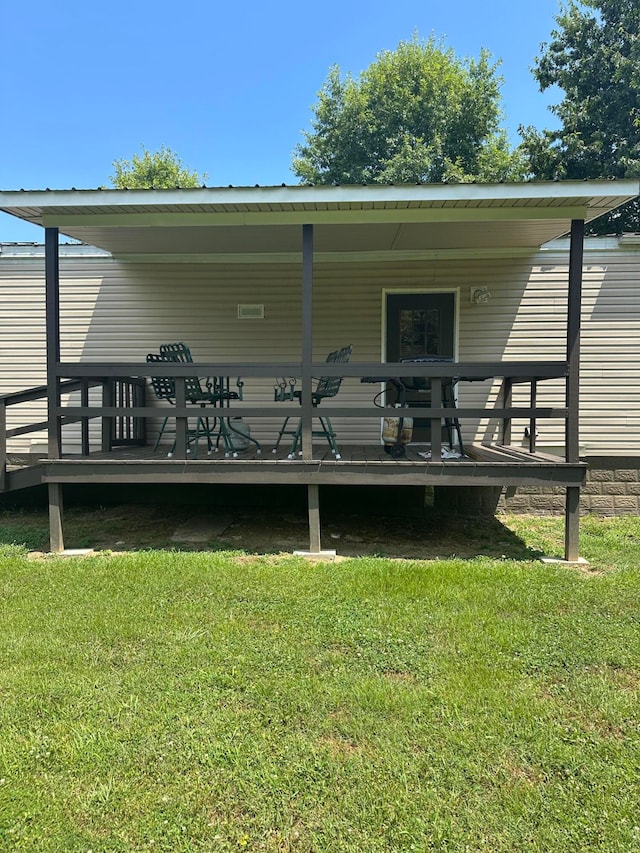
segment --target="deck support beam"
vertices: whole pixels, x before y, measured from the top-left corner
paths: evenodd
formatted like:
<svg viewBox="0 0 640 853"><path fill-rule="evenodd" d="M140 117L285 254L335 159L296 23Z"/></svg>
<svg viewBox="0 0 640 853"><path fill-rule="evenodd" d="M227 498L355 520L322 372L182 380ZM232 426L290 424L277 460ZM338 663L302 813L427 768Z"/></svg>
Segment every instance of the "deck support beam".
<svg viewBox="0 0 640 853"><path fill-rule="evenodd" d="M584 220L572 220L571 227L567 319L567 353L568 373L566 383L566 403L567 413L565 437L565 454L566 462L574 464L579 463L579 409L581 304L584 244ZM579 556L579 511L580 487L568 487L566 491L565 504L565 560L573 562L577 561Z"/></svg>
<svg viewBox="0 0 640 853"><path fill-rule="evenodd" d="M64 551L63 522L63 502L62 485L58 483L48 483L48 490L49 521L50 535L50 548L51 552L58 553Z"/></svg>
<svg viewBox="0 0 640 853"><path fill-rule="evenodd" d="M307 484L308 504L309 546L309 550L300 550L294 551L294 556L301 556L309 559L331 561L335 559L336 555L336 550L322 550L321 545L320 515L319 494L319 485L314 483Z"/></svg>
<svg viewBox="0 0 640 853"><path fill-rule="evenodd" d="M319 497L319 486L316 484L309 484L307 488L308 492L308 507L309 529L309 548L311 553L319 553L321 549L320 514Z"/></svg>
<svg viewBox="0 0 640 853"><path fill-rule="evenodd" d="M579 559L579 523L580 487L566 487L565 510L565 560L568 562L577 562Z"/></svg>

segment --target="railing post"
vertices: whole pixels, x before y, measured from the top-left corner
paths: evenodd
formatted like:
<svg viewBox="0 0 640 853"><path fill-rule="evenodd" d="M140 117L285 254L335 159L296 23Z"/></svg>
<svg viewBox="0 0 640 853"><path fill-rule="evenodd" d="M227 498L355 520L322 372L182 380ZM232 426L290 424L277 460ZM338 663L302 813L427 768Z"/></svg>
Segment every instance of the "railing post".
<svg viewBox="0 0 640 853"><path fill-rule="evenodd" d="M101 446L103 452L111 452L113 441L113 425L114 419L110 416L102 415L102 439ZM113 406L113 379L105 378L103 382L103 395L102 404L103 408L108 408Z"/></svg>
<svg viewBox="0 0 640 853"><path fill-rule="evenodd" d="M502 385L502 390L503 408L508 409L512 407L512 381L510 377L504 377ZM512 420L509 416L502 419L501 433L500 437L499 444L503 446L507 446L511 444L511 426Z"/></svg>
<svg viewBox="0 0 640 853"><path fill-rule="evenodd" d="M83 417L81 421L81 452L83 456L88 456L90 451L89 442L89 421L88 417ZM88 381L84 379L81 386L81 407L89 407L89 394Z"/></svg>
<svg viewBox="0 0 640 853"><path fill-rule="evenodd" d="M440 461L442 454L441 448L442 440L442 418L431 418L430 422L431 442L431 461ZM431 389L431 407L442 408L442 381L441 377L433 377L430 379Z"/></svg>
<svg viewBox="0 0 640 853"><path fill-rule="evenodd" d="M6 425L6 406L4 398L0 398L0 493L6 489L7 446Z"/></svg>
<svg viewBox="0 0 640 853"><path fill-rule="evenodd" d="M537 424L535 416L530 419L529 428L529 452L533 454L536 449L536 434ZM535 410L537 401L537 382L534 378L531 382L530 397L530 408Z"/></svg>
<svg viewBox="0 0 640 853"><path fill-rule="evenodd" d="M176 440L175 455L176 459L186 459L188 428L188 418L182 416L176 418L176 429L175 436ZM186 404L186 398L185 377L175 377L176 408L185 408Z"/></svg>

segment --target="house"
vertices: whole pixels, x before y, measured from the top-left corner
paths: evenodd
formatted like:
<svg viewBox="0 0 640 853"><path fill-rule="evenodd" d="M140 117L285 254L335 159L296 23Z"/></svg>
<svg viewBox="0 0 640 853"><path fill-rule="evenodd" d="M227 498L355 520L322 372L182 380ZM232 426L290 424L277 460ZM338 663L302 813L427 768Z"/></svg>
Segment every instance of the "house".
<svg viewBox="0 0 640 853"><path fill-rule="evenodd" d="M589 454L600 459L639 456L635 431L640 413L632 385L637 372L636 310L627 297L636 280L638 243L584 245L584 223L617 207L640 193L638 180L397 186L207 188L178 190L0 191L0 210L44 227L45 247L5 246L0 254L3 359L0 416L0 471L3 490L48 483L52 550L62 549L62 491L65 483L299 483L308 487L311 551L320 550L319 486L324 484L433 485L441 500L494 497L507 488L507 502L525 490L560 492L566 515L565 556L577 560L580 498ZM231 400L224 417L242 417L268 452L286 415L302 421L302 452L290 460L284 441L278 454L251 450L239 455L188 453L186 435L195 418L220 418L218 406L191 404L184 381L193 374L242 380L242 400ZM391 393L381 396L385 378L404 384L417 377L429 395L409 394L402 415L415 419L414 444L401 458L384 452L380 437L381 417L398 417ZM145 357L162 343L187 341L196 364L148 365ZM313 376L342 377L339 395L313 408ZM153 396L148 380L155 375L175 378L176 405L169 410ZM460 458L440 458L448 437L441 424L459 419L465 454ZM166 414L176 428L176 454L152 448ZM341 453L336 457L322 436L311 439L320 415L331 417ZM301 401L274 402L276 377L295 377ZM349 363L325 364L327 354L349 344L354 349ZM408 364L401 359L420 354L448 359ZM7 465L7 458L32 455L32 465ZM456 377L456 403L440 395ZM581 323L586 360L581 374ZM60 235L82 242L65 246Z"/></svg>

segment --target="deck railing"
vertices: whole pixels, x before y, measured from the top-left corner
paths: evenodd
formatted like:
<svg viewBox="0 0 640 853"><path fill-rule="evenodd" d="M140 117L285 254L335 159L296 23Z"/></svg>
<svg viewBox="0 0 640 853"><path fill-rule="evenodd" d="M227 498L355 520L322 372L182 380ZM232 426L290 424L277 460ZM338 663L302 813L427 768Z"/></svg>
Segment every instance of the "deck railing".
<svg viewBox="0 0 640 853"><path fill-rule="evenodd" d="M80 423L81 455L90 455L89 420L101 419L101 450L108 450L118 446L146 444L146 419L168 415L176 420L176 458L185 458L189 417L221 417L221 408L188 405L184 379L189 376L273 377L280 376L295 377L303 391L303 404L278 402L270 405L252 405L250 401L232 402L224 409L224 417L268 418L301 417L310 423L318 414L311 405L308 388L306 398L300 378L303 372L301 363L201 363L88 363L60 364L56 371L60 396L79 391L80 405L65 403L52 408L58 433L65 424ZM454 407L409 405L402 409L402 416L431 420L432 458L440 457L441 425L446 418L499 420L498 444L509 445L511 438L511 421L516 418L528 420L529 450L534 453L537 420L562 418L566 424L570 414L567 406L540 406L538 400L538 383L567 377L568 367L564 361L508 362L390 363L313 363L312 375L364 378L373 376L424 378L430 381L432 401L441 400L442 381L448 378L463 377L467 380L501 379L501 388L495 403L488 407ZM0 491L6 487L7 439L48 429L49 422L44 420L7 430L7 409L20 404L47 398L47 386L38 387L0 397ZM398 417L398 409L389 405L343 405L327 400L322 406L322 416L349 418ZM176 405L170 409L147 405L146 386L151 375L174 377L176 389ZM513 406L513 387L529 384L529 405ZM89 389L102 387L101 405L90 402Z"/></svg>
<svg viewBox="0 0 640 853"><path fill-rule="evenodd" d="M59 426L75 423L81 423L81 446L83 455L89 455L89 420L94 417L103 418L102 445L104 449L130 444L144 445L146 441L146 420L131 413L134 407L146 407L146 383L143 378L133 377L82 377L64 380L59 383L59 395L80 392L81 409L96 408L89 406L89 389L102 386L103 405L96 409L97 414L78 415L73 412L76 407L65 406L55 413ZM49 425L48 420L27 423L7 430L7 411L13 406L47 399L47 385L42 385L9 394L0 396L0 492L6 490L7 460L7 441L12 438L46 430ZM119 413L113 417L103 417L102 412L103 408L114 405Z"/></svg>
<svg viewBox="0 0 640 853"><path fill-rule="evenodd" d="M535 452L536 421L546 419L569 419L568 406L541 406L538 401L538 384L547 380L567 378L568 372L567 361L514 361L510 362L377 363L314 363L311 367L312 375L364 378L372 376L422 378L430 380L432 401L441 400L442 380L462 376L465 380L502 379L501 390L493 407L406 406L402 411L403 416L431 420L432 458L439 458L442 420L455 417L460 420L490 418L501 422L498 444L510 444L512 420L516 418L529 420L529 451ZM139 392L150 376L169 376L175 379L176 399L169 416L176 419L177 458L184 458L188 417L220 417L220 408L188 405L185 391L185 378L189 376L264 377L289 376L299 379L303 374L302 363L242 363L199 362L195 363L142 364L138 363L91 363L59 364L56 374L62 386L68 380L84 383L103 384L104 390L102 406L90 406L85 397L79 406L59 406L54 414L64 422L80 419L84 425L92 418L103 418L103 450L115 446L114 419L127 419L138 424L136 434L130 438L136 443L144 442L143 425L147 418L157 418L167 410L144 404ZM251 405L250 401L230 402L224 413L225 417L267 418L300 417L309 424L319 414L312 408L309 389L298 383L303 393L301 405L278 402L271 405ZM322 406L322 416L348 418L398 416L398 409L392 406L358 405L341 405L327 400ZM513 405L513 387L521 384L529 384L529 405ZM115 384L128 384L136 391L124 399L116 399L110 390Z"/></svg>

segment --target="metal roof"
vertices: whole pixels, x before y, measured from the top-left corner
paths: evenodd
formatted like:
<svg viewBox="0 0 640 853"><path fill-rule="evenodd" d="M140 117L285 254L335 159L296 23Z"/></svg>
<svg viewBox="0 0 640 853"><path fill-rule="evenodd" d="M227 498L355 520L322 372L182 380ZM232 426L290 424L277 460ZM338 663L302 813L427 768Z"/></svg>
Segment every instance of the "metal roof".
<svg viewBox="0 0 640 853"><path fill-rule="evenodd" d="M0 210L34 224L59 228L61 233L122 256L185 255L284 255L300 252L300 224L314 224L316 249L321 253L404 252L535 248L567 231L572 219L592 220L640 194L640 180L606 180L477 184L425 184L411 185L234 187L146 190L66 190L0 191Z"/></svg>

